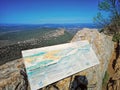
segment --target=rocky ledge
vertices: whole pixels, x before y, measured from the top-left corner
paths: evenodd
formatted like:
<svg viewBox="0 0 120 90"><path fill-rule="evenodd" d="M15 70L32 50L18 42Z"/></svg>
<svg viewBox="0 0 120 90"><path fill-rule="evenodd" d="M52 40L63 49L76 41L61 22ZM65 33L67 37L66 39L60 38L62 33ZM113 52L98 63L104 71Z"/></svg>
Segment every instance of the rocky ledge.
<svg viewBox="0 0 120 90"><path fill-rule="evenodd" d="M112 75L110 75L110 77L109 77L109 81L107 82L107 86L106 87L107 90L120 90L120 46L116 44L115 44L115 54L113 58L113 61L111 61L111 63L109 64L109 67L111 67L112 68ZM108 72L111 72L111 69L110 70L108 69ZM111 64L112 63L112 64Z"/></svg>
<svg viewBox="0 0 120 90"><path fill-rule="evenodd" d="M71 84L74 79L75 76L80 75L84 76L86 77L88 81L88 85L87 86L88 90L101 90L102 86L102 80L104 76L105 72L107 69L109 61L112 55L112 53L114 49L114 43L112 41L110 36L107 36L98 32L96 29L89 29L85 28L85 29L78 31L77 33L71 41L72 42L78 41L81 40L88 40L90 43L100 62L100 64L98 65L85 70L74 75L57 82L41 89L42 90L70 90ZM23 62L22 58L17 60L12 61L0 66L0 90L30 90L29 84L27 80L27 76L26 76Z"/></svg>

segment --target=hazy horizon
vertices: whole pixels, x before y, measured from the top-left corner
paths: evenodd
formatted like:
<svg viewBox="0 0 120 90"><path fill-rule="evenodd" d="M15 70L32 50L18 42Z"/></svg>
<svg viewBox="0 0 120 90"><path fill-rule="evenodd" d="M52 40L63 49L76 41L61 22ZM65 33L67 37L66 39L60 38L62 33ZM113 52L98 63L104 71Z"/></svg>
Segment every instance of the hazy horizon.
<svg viewBox="0 0 120 90"><path fill-rule="evenodd" d="M92 23L41 23L37 24L33 23L35 24L29 23L31 24L25 23L0 23L0 25L6 25L4 24L9 25L74 25L87 24L95 24L91 22Z"/></svg>

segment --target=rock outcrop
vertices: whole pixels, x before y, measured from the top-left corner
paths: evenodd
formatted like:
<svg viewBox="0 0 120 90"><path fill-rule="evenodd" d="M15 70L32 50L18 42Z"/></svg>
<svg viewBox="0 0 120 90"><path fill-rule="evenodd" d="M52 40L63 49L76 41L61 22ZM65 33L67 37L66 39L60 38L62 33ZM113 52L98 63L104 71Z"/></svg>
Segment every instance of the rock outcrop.
<svg viewBox="0 0 120 90"><path fill-rule="evenodd" d="M107 88L106 86L107 90L120 90L120 46L118 45L114 45L118 47L115 47L115 54L116 52L115 57L112 62L113 64L111 66L113 70L114 71L109 79L108 83L107 84Z"/></svg>
<svg viewBox="0 0 120 90"><path fill-rule="evenodd" d="M120 90L120 57L119 57L116 63L115 68L115 73L114 74L110 79L108 83L107 89L110 90Z"/></svg>
<svg viewBox="0 0 120 90"><path fill-rule="evenodd" d="M110 59L112 55L112 53L114 49L114 44L111 39L111 37L105 35L100 33L96 30L92 29L94 30L86 29L86 28L82 30L77 32L77 33L71 41L72 42L78 41L81 40L88 40L90 43L100 62L100 64L98 65L85 70L74 75L59 81L55 83L45 87L39 90L70 90L72 82L73 82L75 76L80 75L84 76L86 77L88 81L88 86L87 84L88 90L101 90L102 84L102 80L104 76L105 72L107 69L108 64ZM0 66L0 90L30 90L28 81L27 80L27 75L26 77L23 61L22 59L18 59L20 60L15 60L13 61Z"/></svg>
<svg viewBox="0 0 120 90"><path fill-rule="evenodd" d="M46 33L45 34L43 37L44 40L47 40L51 38L61 36L59 35L64 35L65 30L63 29L59 30L57 30Z"/></svg>

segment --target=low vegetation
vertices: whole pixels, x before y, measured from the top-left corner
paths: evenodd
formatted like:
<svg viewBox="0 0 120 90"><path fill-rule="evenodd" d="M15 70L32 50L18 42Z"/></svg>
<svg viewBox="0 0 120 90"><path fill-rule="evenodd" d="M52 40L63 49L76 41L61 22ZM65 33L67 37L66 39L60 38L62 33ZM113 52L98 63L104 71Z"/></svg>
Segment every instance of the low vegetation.
<svg viewBox="0 0 120 90"><path fill-rule="evenodd" d="M104 88L105 87L106 87L109 80L109 75L107 71L106 70L103 80L102 84Z"/></svg>

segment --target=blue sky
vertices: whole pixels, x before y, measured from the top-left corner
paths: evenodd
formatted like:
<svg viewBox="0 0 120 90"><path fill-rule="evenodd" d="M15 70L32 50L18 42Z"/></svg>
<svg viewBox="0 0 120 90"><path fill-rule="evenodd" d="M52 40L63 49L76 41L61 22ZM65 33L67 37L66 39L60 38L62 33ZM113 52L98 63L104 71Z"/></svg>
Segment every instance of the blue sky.
<svg viewBox="0 0 120 90"><path fill-rule="evenodd" d="M97 6L98 4L98 0L0 0L0 23L15 24L49 24L56 24L73 23L92 23L93 21L93 17L97 15L96 14L98 10Z"/></svg>

